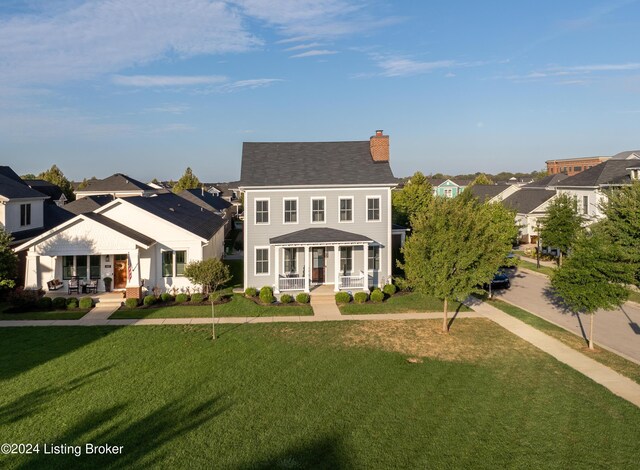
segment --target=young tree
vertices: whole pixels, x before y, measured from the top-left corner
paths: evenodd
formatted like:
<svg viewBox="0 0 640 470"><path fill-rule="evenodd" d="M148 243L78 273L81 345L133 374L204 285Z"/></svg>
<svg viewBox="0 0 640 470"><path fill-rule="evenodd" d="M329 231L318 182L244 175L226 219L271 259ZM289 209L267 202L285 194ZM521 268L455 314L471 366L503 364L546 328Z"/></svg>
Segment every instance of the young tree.
<svg viewBox="0 0 640 470"><path fill-rule="evenodd" d="M563 254L567 254L582 229L582 218L579 214L577 208L577 200L566 194L560 194L549 204L546 215L542 221L542 226L540 232L542 243L546 246L556 247L559 251L558 265L562 266Z"/></svg>
<svg viewBox="0 0 640 470"><path fill-rule="evenodd" d="M591 233L583 233L579 235L573 247L571 256L553 275L551 279L551 285L571 311L590 315L589 349L593 349L593 331L595 314L598 309L608 309L618 307L625 302L628 296L627 284L634 281L635 267L629 263L621 262L625 259L624 249L614 243L612 239L601 226L594 226Z"/></svg>
<svg viewBox="0 0 640 470"><path fill-rule="evenodd" d="M10 248L9 244L13 239L10 234L0 227L0 292L7 289L11 289L15 287L15 280L17 275L18 259L16 253Z"/></svg>
<svg viewBox="0 0 640 470"><path fill-rule="evenodd" d="M488 176L482 173L481 173L471 182L469 186L476 185L493 185L494 183Z"/></svg>
<svg viewBox="0 0 640 470"><path fill-rule="evenodd" d="M409 182L400 190L393 192L392 196L393 216L396 223L406 226L410 226L412 217L419 213L424 211L433 197L432 191L432 187L424 175L418 171L411 177Z"/></svg>
<svg viewBox="0 0 640 470"><path fill-rule="evenodd" d="M195 189L200 186L200 182L198 178L194 175L191 168L187 167L183 175L173 187L173 192L178 193L183 190L190 189Z"/></svg>
<svg viewBox="0 0 640 470"><path fill-rule="evenodd" d="M424 211L416 215L412 220L413 232L406 242L403 251L405 257L404 268L408 284L420 292L437 297L444 301L443 316L443 331L448 332L447 310L449 301L467 298L470 294L482 292L480 286L490 281L503 263L512 248L512 241L517 234L513 213L500 204L489 204L481 203L474 198L432 198Z"/></svg>
<svg viewBox="0 0 640 470"><path fill-rule="evenodd" d="M54 164L50 169L43 172L38 175L38 178L49 182L58 186L62 190L68 201L72 201L76 199L75 198L73 188L70 182L65 176L61 170Z"/></svg>

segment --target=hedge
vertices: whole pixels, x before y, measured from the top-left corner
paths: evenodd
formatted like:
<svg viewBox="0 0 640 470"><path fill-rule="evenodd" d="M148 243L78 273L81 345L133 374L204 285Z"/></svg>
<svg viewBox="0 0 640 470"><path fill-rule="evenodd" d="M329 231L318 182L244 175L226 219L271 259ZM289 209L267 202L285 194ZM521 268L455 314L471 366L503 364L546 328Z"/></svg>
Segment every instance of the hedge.
<svg viewBox="0 0 640 470"><path fill-rule="evenodd" d="M89 309L93 307L93 300L91 297L87 296L80 299L79 303L79 307L83 309Z"/></svg>
<svg viewBox="0 0 640 470"><path fill-rule="evenodd" d="M369 299L373 302L382 302L384 299L384 293L379 289L375 289L371 294Z"/></svg>
<svg viewBox="0 0 640 470"><path fill-rule="evenodd" d="M359 304L364 303L368 300L369 294L368 296L367 292L356 292L354 295L354 302Z"/></svg>
<svg viewBox="0 0 640 470"><path fill-rule="evenodd" d="M189 299L189 298L187 294L182 293L177 295L176 294L175 301L177 303L183 303L188 301Z"/></svg>
<svg viewBox="0 0 640 470"><path fill-rule="evenodd" d="M134 298L127 298L125 301L125 306L129 309L133 309L137 307L139 303L138 299Z"/></svg>
<svg viewBox="0 0 640 470"><path fill-rule="evenodd" d="M347 292L339 292L335 294L335 302L345 304L350 302L351 298L350 294Z"/></svg>
<svg viewBox="0 0 640 470"><path fill-rule="evenodd" d="M282 294L280 300L281 303L287 304L292 302L293 301L293 297L291 295L287 294Z"/></svg>
<svg viewBox="0 0 640 470"><path fill-rule="evenodd" d="M145 306L150 306L156 303L157 298L153 295L148 295L144 297L143 302Z"/></svg>
<svg viewBox="0 0 640 470"><path fill-rule="evenodd" d="M309 303L310 299L310 295L307 293L298 293L296 297L296 302L303 304Z"/></svg>

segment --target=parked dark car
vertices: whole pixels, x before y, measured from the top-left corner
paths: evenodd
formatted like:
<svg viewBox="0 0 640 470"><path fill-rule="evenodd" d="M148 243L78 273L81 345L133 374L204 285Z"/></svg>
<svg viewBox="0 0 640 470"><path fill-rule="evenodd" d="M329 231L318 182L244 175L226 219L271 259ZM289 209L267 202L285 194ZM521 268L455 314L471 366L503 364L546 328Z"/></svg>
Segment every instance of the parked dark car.
<svg viewBox="0 0 640 470"><path fill-rule="evenodd" d="M507 274L501 272L497 272L491 282L483 285L483 289L489 292L491 296L494 290L506 289L510 288L510 280Z"/></svg>

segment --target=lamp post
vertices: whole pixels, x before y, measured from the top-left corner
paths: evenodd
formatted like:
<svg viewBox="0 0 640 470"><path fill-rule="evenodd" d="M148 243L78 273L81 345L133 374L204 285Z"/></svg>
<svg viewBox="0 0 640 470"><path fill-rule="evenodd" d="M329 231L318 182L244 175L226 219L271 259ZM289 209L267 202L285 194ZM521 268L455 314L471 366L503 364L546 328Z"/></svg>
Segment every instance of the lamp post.
<svg viewBox="0 0 640 470"><path fill-rule="evenodd" d="M540 269L540 253L541 249L540 232L540 221L536 219L537 239L537 255L536 259L537 269Z"/></svg>

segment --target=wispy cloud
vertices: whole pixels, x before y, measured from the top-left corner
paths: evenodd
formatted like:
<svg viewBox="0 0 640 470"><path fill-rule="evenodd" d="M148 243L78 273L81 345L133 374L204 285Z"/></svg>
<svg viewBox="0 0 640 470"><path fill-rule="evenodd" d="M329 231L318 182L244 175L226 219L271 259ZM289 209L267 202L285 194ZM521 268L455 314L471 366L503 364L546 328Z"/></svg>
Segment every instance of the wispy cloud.
<svg viewBox="0 0 640 470"><path fill-rule="evenodd" d="M290 56L290 58L303 58L308 57L321 56L337 54L338 52L339 51L331 50L311 50L303 53L301 53Z"/></svg>
<svg viewBox="0 0 640 470"><path fill-rule="evenodd" d="M378 67L382 69L380 75L388 77L393 77L413 75L432 72L433 70L450 68L457 64L454 60L422 61L418 61L407 58L397 57L380 58L377 62Z"/></svg>
<svg viewBox="0 0 640 470"><path fill-rule="evenodd" d="M543 69L522 74L515 74L497 77L514 81L532 81L541 80L549 78L566 77L574 76L575 77L585 77L600 73L635 71L640 70L640 63L631 62L616 64L596 64L565 66L550 66ZM578 80L565 80L567 81L557 83L568 84L575 84ZM584 80L579 80L584 83Z"/></svg>
<svg viewBox="0 0 640 470"><path fill-rule="evenodd" d="M318 48L316 47L322 46L322 44L317 42L312 42L314 43L309 43L301 44L291 47L285 49L285 51L295 51L300 50Z"/></svg>
<svg viewBox="0 0 640 470"><path fill-rule="evenodd" d="M284 79L270 78L261 78L259 79L240 80L222 86L218 89L221 91L235 91L243 89L253 89L266 87L278 82L282 82Z"/></svg>
<svg viewBox="0 0 640 470"><path fill-rule="evenodd" d="M163 113L179 115L182 114L190 109L190 106L185 105L181 104L165 104L163 105L146 108L142 111L149 113Z"/></svg>
<svg viewBox="0 0 640 470"><path fill-rule="evenodd" d="M116 75L112 77L112 82L117 85L137 87L170 87L183 86L206 85L220 83L227 81L227 77L221 76L173 76L151 75L134 75L130 76L120 75Z"/></svg>
<svg viewBox="0 0 640 470"><path fill-rule="evenodd" d="M576 66L554 67L549 68L548 70L554 72L579 73L605 72L608 71L627 71L640 70L640 63L624 63L620 64L603 64L581 65Z"/></svg>

